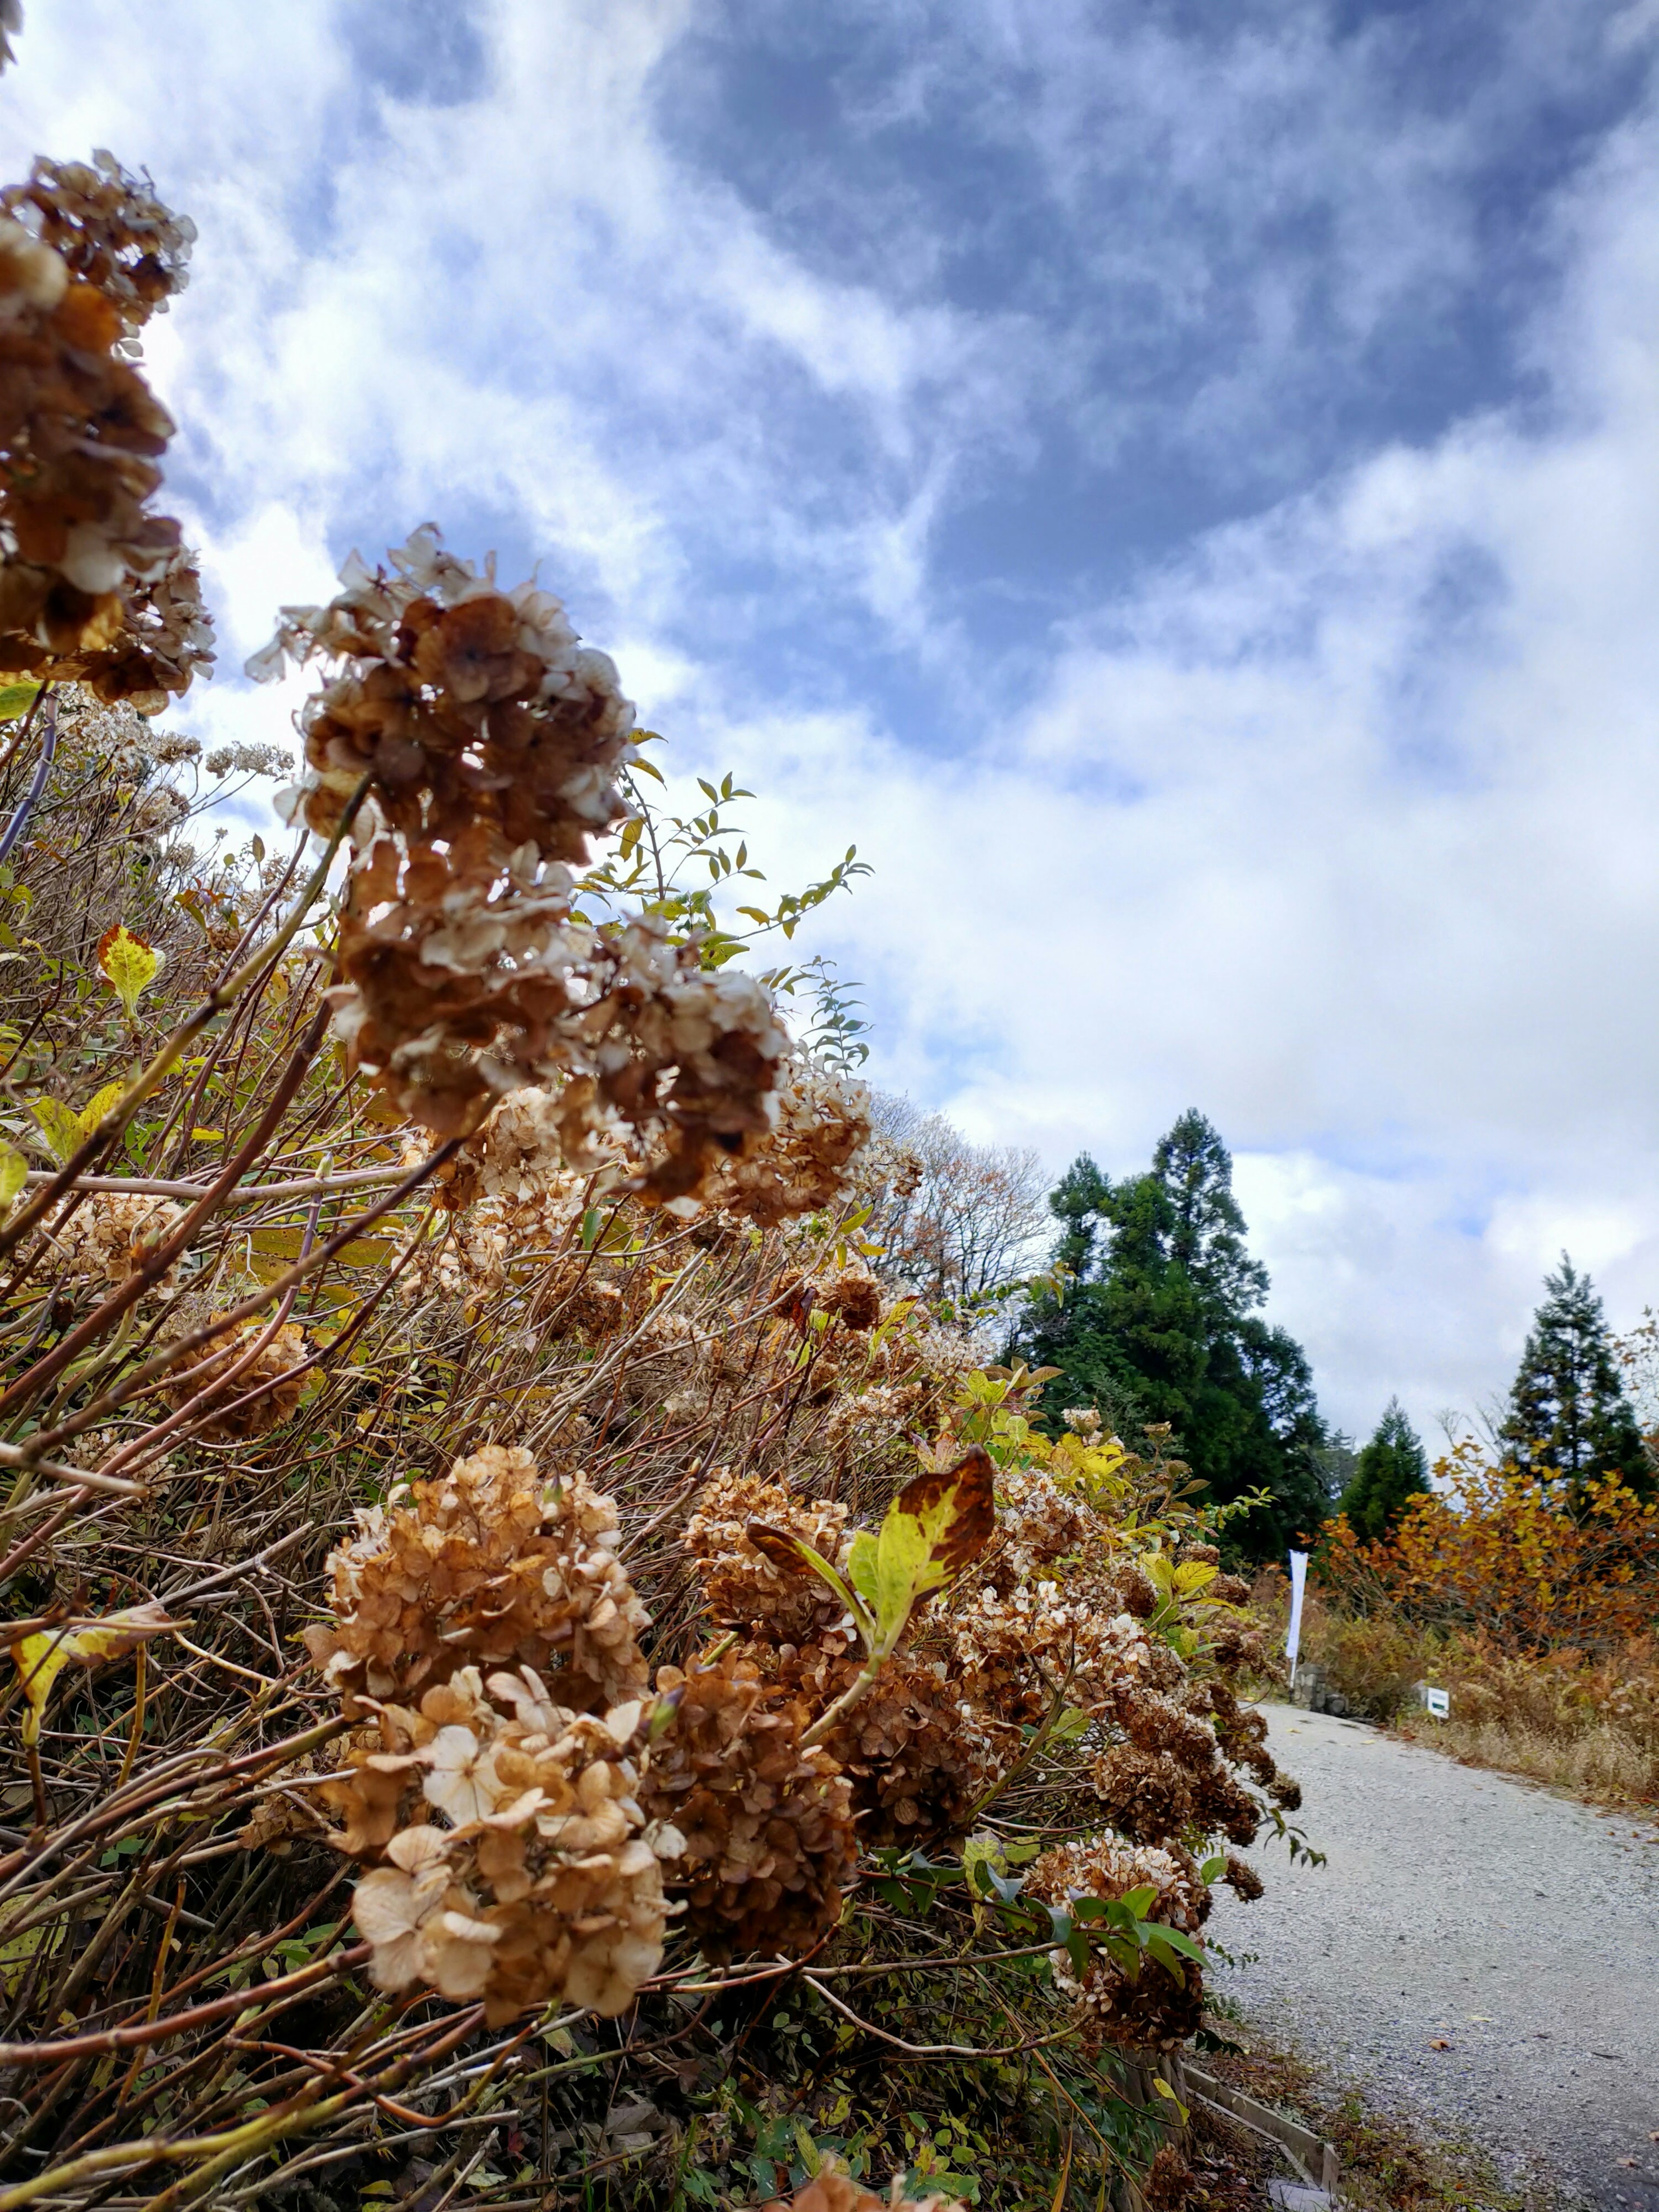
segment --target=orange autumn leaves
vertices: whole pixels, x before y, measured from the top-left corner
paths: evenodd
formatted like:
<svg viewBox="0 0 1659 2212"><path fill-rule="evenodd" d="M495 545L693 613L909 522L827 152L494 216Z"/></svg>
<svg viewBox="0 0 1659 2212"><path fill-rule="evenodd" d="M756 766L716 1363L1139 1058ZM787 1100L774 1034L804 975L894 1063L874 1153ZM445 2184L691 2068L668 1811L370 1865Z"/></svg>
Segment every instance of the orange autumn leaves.
<svg viewBox="0 0 1659 2212"><path fill-rule="evenodd" d="M1319 1553L1321 1575L1334 1595L1367 1608L1389 1604L1428 1624L1457 1627L1516 1651L1597 1650L1650 1632L1659 1597L1659 1504L1644 1503L1613 1477L1587 1483L1571 1511L1546 1484L1513 1467L1492 1463L1468 1440L1436 1468L1443 1489L1409 1501L1389 1538L1365 1545L1340 1515L1326 1526Z"/></svg>

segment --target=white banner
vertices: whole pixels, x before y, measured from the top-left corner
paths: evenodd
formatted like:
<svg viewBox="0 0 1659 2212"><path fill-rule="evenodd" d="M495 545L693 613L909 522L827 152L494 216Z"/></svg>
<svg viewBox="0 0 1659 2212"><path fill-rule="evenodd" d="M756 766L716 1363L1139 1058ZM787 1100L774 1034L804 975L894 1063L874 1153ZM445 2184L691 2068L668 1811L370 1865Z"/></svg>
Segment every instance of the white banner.
<svg viewBox="0 0 1659 2212"><path fill-rule="evenodd" d="M1292 1550L1289 1553L1291 1588L1291 1599L1285 1654L1292 1664L1292 1680L1298 1649L1309 1553Z"/></svg>

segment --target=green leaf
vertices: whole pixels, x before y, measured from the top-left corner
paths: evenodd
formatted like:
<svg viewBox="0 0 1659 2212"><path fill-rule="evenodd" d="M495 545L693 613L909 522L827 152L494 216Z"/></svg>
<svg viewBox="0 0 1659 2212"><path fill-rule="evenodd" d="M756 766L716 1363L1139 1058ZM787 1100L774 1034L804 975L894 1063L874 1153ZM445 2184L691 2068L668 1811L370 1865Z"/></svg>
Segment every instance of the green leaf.
<svg viewBox="0 0 1659 2212"><path fill-rule="evenodd" d="M883 1653L892 1651L902 1634L915 1602L954 1578L983 1548L994 1527L994 1471L988 1455L977 1444L955 1467L945 1472L926 1470L905 1486L890 1504L878 1540L875 1580L878 1631Z"/></svg>
<svg viewBox="0 0 1659 2212"><path fill-rule="evenodd" d="M1164 1968L1177 1978L1181 1978L1183 1960L1190 1960L1200 1966L1205 1964L1204 1951L1182 1931L1155 1923L1146 1924L1143 1929L1145 1948Z"/></svg>
<svg viewBox="0 0 1659 2212"><path fill-rule="evenodd" d="M1158 1893L1155 1887L1148 1885L1139 1887L1124 1894L1120 1901L1137 1920L1142 1919L1156 1899Z"/></svg>
<svg viewBox="0 0 1659 2212"><path fill-rule="evenodd" d="M9 1143L0 1140L0 1213L7 1210L26 1182L27 1164L25 1156Z"/></svg>
<svg viewBox="0 0 1659 2212"><path fill-rule="evenodd" d="M878 1604L878 1540L870 1531L860 1530L854 1535L849 1550L847 1573L852 1586L874 1613Z"/></svg>
<svg viewBox="0 0 1659 2212"><path fill-rule="evenodd" d="M1212 1885L1225 1870L1226 1860L1224 1856L1217 1854L1205 1861L1200 1869L1200 1878L1206 1886Z"/></svg>
<svg viewBox="0 0 1659 2212"><path fill-rule="evenodd" d="M0 720L10 720L19 719L27 713L41 688L38 682L27 678L0 684Z"/></svg>
<svg viewBox="0 0 1659 2212"><path fill-rule="evenodd" d="M66 1164L80 1146L83 1137L79 1116L70 1109L49 1097L29 1100L29 1109L59 1163Z"/></svg>

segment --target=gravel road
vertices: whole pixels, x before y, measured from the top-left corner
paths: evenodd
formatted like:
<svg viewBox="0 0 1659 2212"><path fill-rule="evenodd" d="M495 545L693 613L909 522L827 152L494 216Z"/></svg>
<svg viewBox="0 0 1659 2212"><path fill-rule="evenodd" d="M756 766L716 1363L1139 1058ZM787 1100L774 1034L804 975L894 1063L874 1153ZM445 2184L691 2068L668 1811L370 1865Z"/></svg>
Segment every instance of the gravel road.
<svg viewBox="0 0 1659 2212"><path fill-rule="evenodd" d="M1300 1826L1329 1858L1324 1869L1288 1868L1282 1845L1259 1844L1250 1855L1268 1884L1265 1898L1244 1906L1220 1891L1212 1929L1231 1951L1257 1955L1223 1983L1266 2035L1364 2087L1376 2103L1452 2140L1479 2144L1512 2177L1529 2171L1598 2205L1659 2211L1659 1831L1457 1763L1359 1724L1279 1705L1267 1708L1273 1755L1304 1787Z"/></svg>

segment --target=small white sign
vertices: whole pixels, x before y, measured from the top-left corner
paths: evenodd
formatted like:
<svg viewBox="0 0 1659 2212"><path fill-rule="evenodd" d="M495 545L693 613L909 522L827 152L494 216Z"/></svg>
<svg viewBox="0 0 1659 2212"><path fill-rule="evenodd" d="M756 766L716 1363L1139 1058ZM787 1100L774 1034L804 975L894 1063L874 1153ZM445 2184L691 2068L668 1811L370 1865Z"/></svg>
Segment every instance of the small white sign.
<svg viewBox="0 0 1659 2212"><path fill-rule="evenodd" d="M1449 1717L1449 1693L1446 1689L1424 1685L1422 1690L1422 1696L1425 1707L1431 1717L1443 1719Z"/></svg>

